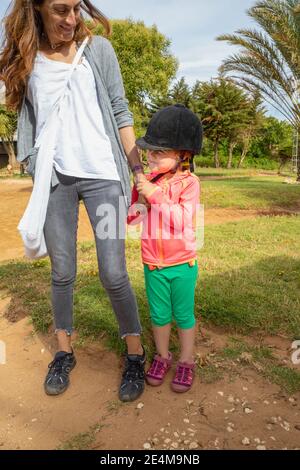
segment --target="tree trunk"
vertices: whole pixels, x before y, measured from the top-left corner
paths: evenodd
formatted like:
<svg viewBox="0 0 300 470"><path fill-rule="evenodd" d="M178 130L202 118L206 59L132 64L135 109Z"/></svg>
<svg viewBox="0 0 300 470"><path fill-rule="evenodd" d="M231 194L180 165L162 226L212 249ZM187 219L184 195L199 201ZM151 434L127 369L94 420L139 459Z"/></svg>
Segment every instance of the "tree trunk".
<svg viewBox="0 0 300 470"><path fill-rule="evenodd" d="M11 165L12 170L16 168L18 166L14 149L13 143L9 141L4 142L3 140L3 145L8 155L9 159L9 165Z"/></svg>
<svg viewBox="0 0 300 470"><path fill-rule="evenodd" d="M219 168L220 166L219 158L218 153L219 142L218 139L215 141L214 148L214 156L215 168Z"/></svg>
<svg viewBox="0 0 300 470"><path fill-rule="evenodd" d="M235 147L237 144L234 142L230 142L229 144L228 151L229 155L228 156L227 169L231 169L232 167L233 151Z"/></svg>
<svg viewBox="0 0 300 470"><path fill-rule="evenodd" d="M297 181L300 182L300 160L298 157L297 164Z"/></svg>
<svg viewBox="0 0 300 470"><path fill-rule="evenodd" d="M248 150L248 143L244 143L243 148L243 150L240 158L238 164L238 168L240 168L247 154Z"/></svg>

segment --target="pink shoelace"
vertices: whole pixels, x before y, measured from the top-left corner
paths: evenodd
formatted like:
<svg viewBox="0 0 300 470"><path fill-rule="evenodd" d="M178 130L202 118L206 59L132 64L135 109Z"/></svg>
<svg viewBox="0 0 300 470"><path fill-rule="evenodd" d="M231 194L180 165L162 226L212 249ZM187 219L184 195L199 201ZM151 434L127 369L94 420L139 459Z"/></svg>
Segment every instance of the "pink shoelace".
<svg viewBox="0 0 300 470"><path fill-rule="evenodd" d="M156 359L154 359L150 368L147 374L147 375L152 377L155 378L162 378L164 374L168 367L167 363L165 361L161 361Z"/></svg>
<svg viewBox="0 0 300 470"><path fill-rule="evenodd" d="M189 366L184 366L178 365L176 369L176 373L173 382L174 383L178 384L191 385L193 380L193 367Z"/></svg>

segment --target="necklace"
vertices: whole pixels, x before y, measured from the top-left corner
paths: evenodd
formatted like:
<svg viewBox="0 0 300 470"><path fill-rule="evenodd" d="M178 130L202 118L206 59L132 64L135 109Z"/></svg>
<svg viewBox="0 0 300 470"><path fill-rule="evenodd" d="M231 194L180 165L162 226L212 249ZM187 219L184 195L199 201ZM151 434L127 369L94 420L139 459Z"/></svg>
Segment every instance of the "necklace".
<svg viewBox="0 0 300 470"><path fill-rule="evenodd" d="M65 43L64 41L60 43L56 44L52 44L49 39L47 35L44 32L42 35L44 39L52 50L55 50L60 47L64 45Z"/></svg>

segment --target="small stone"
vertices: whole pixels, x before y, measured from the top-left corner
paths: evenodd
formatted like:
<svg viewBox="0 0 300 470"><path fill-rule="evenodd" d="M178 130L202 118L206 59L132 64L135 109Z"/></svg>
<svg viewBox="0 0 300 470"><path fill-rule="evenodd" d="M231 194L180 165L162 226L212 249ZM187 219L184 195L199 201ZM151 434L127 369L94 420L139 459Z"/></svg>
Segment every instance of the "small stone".
<svg viewBox="0 0 300 470"><path fill-rule="evenodd" d="M151 449L151 444L147 442L143 444L143 448L146 449Z"/></svg>
<svg viewBox="0 0 300 470"><path fill-rule="evenodd" d="M145 405L141 402L139 403L138 404L136 408L138 409L142 409L144 406Z"/></svg>
<svg viewBox="0 0 300 470"><path fill-rule="evenodd" d="M277 404L277 401L273 401L273 404Z"/></svg>
<svg viewBox="0 0 300 470"><path fill-rule="evenodd" d="M231 395L230 395L227 400L229 403L234 403L235 400L233 396Z"/></svg>
<svg viewBox="0 0 300 470"><path fill-rule="evenodd" d="M190 422L189 419L185 418L184 420L183 418L183 422L188 424Z"/></svg>
<svg viewBox="0 0 300 470"><path fill-rule="evenodd" d="M246 387L241 388L244 390L242 391L248 391L248 388Z"/></svg>
<svg viewBox="0 0 300 470"><path fill-rule="evenodd" d="M172 440L168 438L164 440L164 442L165 444L169 444L171 441Z"/></svg>
<svg viewBox="0 0 300 470"><path fill-rule="evenodd" d="M273 428L271 424L269 424L265 427L269 430L272 430Z"/></svg>
<svg viewBox="0 0 300 470"><path fill-rule="evenodd" d="M170 423L167 423L167 426L170 426Z"/></svg>
<svg viewBox="0 0 300 470"><path fill-rule="evenodd" d="M259 445L255 448L258 450L266 450L266 447L263 445Z"/></svg>
<svg viewBox="0 0 300 470"><path fill-rule="evenodd" d="M37 420L37 418L34 418L30 421L32 422L36 422Z"/></svg>
<svg viewBox="0 0 300 470"><path fill-rule="evenodd" d="M224 409L224 413L227 414L228 414L228 409Z"/></svg>
<svg viewBox="0 0 300 470"><path fill-rule="evenodd" d="M186 436L186 432L182 432L181 434L182 436Z"/></svg>
<svg viewBox="0 0 300 470"><path fill-rule="evenodd" d="M270 436L270 438L271 440L276 441L276 438L274 436Z"/></svg>
<svg viewBox="0 0 300 470"><path fill-rule="evenodd" d="M245 437L244 439L243 437L242 444L246 446L250 445L250 439L247 437Z"/></svg>
<svg viewBox="0 0 300 470"><path fill-rule="evenodd" d="M195 433L196 432L195 429L189 428L187 430L192 433Z"/></svg>
<svg viewBox="0 0 300 470"><path fill-rule="evenodd" d="M172 442L171 446L172 448L176 448L177 450L178 446L178 443L176 442Z"/></svg>
<svg viewBox="0 0 300 470"><path fill-rule="evenodd" d="M229 433L233 432L233 431L232 427L228 426L227 425L227 430Z"/></svg>
<svg viewBox="0 0 300 470"><path fill-rule="evenodd" d="M189 449L197 449L198 447L198 443L197 442L193 442L189 445Z"/></svg>
<svg viewBox="0 0 300 470"><path fill-rule="evenodd" d="M32 440L32 437L28 437L28 440Z"/></svg>
<svg viewBox="0 0 300 470"><path fill-rule="evenodd" d="M289 400L290 401L288 402L295 403L295 399L292 397L290 397Z"/></svg>
<svg viewBox="0 0 300 470"><path fill-rule="evenodd" d="M174 436L177 438L179 438L179 434L176 432L174 432Z"/></svg>
<svg viewBox="0 0 300 470"><path fill-rule="evenodd" d="M271 417L269 420L270 423L273 424L277 424L278 420L277 417Z"/></svg>
<svg viewBox="0 0 300 470"><path fill-rule="evenodd" d="M154 444L158 444L159 443L159 439L157 438L153 438L152 440Z"/></svg>
<svg viewBox="0 0 300 470"><path fill-rule="evenodd" d="M244 407L244 411L246 414L250 414L253 413L253 410L250 408L246 407L245 409Z"/></svg>
<svg viewBox="0 0 300 470"><path fill-rule="evenodd" d="M43 347L41 350L42 355L43 353L44 355L45 350Z"/></svg>
<svg viewBox="0 0 300 470"><path fill-rule="evenodd" d="M165 430L166 429L162 428L161 427L160 432L164 432Z"/></svg>
<svg viewBox="0 0 300 470"><path fill-rule="evenodd" d="M184 440L184 444L187 445L190 443L190 440Z"/></svg>
<svg viewBox="0 0 300 470"><path fill-rule="evenodd" d="M269 405L269 401L268 400L264 400L264 402L263 403L267 405Z"/></svg>
<svg viewBox="0 0 300 470"><path fill-rule="evenodd" d="M284 422L280 424L281 427L287 431L290 431L290 424L288 422L284 421Z"/></svg>
<svg viewBox="0 0 300 470"><path fill-rule="evenodd" d="M260 444L260 442L261 442L259 438L254 438L254 442Z"/></svg>
<svg viewBox="0 0 300 470"><path fill-rule="evenodd" d="M195 402L192 400L186 400L186 401L188 405L191 405Z"/></svg>
<svg viewBox="0 0 300 470"><path fill-rule="evenodd" d="M224 396L224 392L223 391L219 391L217 392L222 398Z"/></svg>

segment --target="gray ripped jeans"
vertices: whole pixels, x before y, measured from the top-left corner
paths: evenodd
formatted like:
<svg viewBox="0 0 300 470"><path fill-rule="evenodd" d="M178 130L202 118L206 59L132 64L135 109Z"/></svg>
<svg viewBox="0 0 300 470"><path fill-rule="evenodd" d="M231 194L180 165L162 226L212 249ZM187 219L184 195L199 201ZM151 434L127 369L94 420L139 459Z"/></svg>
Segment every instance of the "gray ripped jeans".
<svg viewBox="0 0 300 470"><path fill-rule="evenodd" d="M51 190L44 229L46 243L51 262L52 294L52 303L56 330L64 330L70 335L73 329L73 295L77 266L77 237L79 202L82 198L84 203L95 235L99 274L102 283L108 294L119 325L120 336L139 335L141 331L136 299L128 278L125 257L125 242L126 212L120 182L109 180L79 178L63 175L57 172L59 184Z"/></svg>

